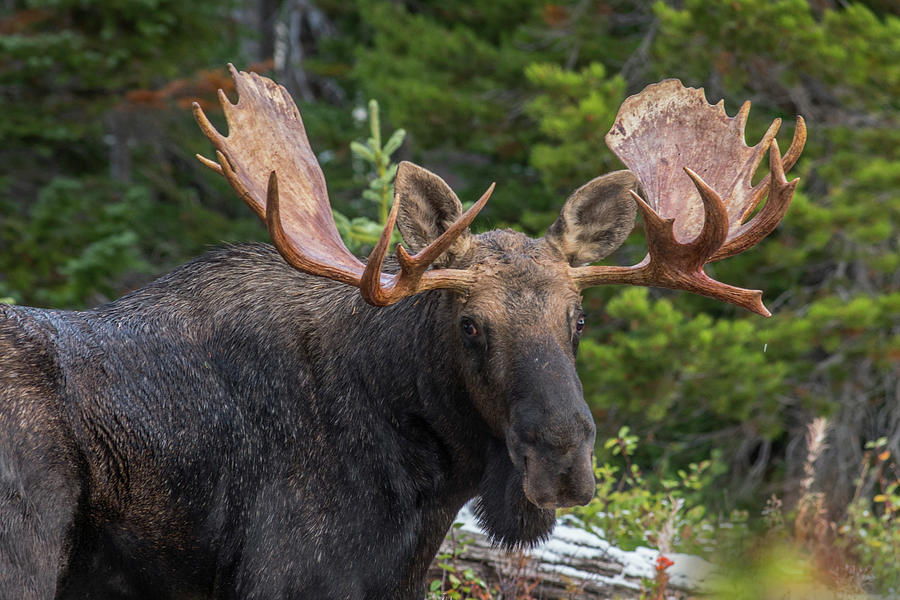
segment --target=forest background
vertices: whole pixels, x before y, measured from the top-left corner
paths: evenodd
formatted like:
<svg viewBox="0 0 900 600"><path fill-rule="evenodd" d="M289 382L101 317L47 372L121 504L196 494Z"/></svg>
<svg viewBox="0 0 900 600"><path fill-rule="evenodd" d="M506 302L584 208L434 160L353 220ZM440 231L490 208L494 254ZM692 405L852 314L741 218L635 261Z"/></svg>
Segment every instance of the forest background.
<svg viewBox="0 0 900 600"><path fill-rule="evenodd" d="M221 178L202 167L192 155L211 151L189 113L194 99L224 128L213 91L232 88L224 63L267 74L289 88L299 105L349 244L363 251L379 208L364 191L386 181L357 143L371 137L369 98L379 101L383 135L402 127L406 134L391 160L410 159L442 175L465 201L474 199L493 180L499 185L475 228L512 227L537 236L553 221L567 195L585 181L620 166L603 139L623 98L662 78L679 77L734 114L745 98L753 101L746 137L753 145L776 116L785 119L779 139L784 151L798 113L807 119L810 142L791 175L802 179L785 221L771 237L747 253L707 267L721 281L765 290L770 320L688 293L614 287L587 291L588 332L580 351L579 370L598 428L598 469L602 495L581 515L624 545L646 544L710 555L736 545L748 582L766 569L776 578L787 554L803 572L841 588L890 592L900 590L900 483L900 191L900 10L895 0L738 0L710 2L470 0L235 0L197 3L168 0L2 0L0 6L0 297L6 302L79 309L111 300L219 243L266 239L266 231ZM646 253L639 227L608 264L634 264Z"/></svg>

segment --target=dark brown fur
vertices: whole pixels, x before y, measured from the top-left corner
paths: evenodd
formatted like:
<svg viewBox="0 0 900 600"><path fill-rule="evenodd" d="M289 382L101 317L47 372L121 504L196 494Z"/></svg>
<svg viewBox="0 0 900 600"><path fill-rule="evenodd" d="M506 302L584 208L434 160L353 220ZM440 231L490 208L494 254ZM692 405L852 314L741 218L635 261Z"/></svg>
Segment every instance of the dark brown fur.
<svg viewBox="0 0 900 600"><path fill-rule="evenodd" d="M293 271L269 246L249 245L215 251L112 303L83 313L0 306L0 598L250 598L421 599L426 570L459 507L474 496L480 521L496 541L508 546L533 544L550 534L556 507L587 501L594 490L589 458L595 433L574 368L581 300L570 279L560 237L531 240L512 231L465 234L444 261L447 266L472 269L478 276L469 294L431 290L382 309L365 305L355 288ZM404 238L427 242L458 214L458 200L447 205L447 191L426 181L405 203L400 225ZM621 192L591 201L623 203Z"/></svg>

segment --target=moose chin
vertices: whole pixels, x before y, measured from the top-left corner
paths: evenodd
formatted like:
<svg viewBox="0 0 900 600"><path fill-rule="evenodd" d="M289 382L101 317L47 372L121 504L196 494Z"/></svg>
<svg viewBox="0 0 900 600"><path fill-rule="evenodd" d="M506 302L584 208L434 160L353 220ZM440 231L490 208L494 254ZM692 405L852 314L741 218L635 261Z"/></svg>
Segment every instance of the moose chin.
<svg viewBox="0 0 900 600"><path fill-rule="evenodd" d="M587 287L609 284L660 286L707 295L766 315L759 292L725 285L704 275L703 265L747 250L773 230L786 213L795 185L784 177L803 149L803 120L783 158L774 139L778 122L751 148L742 139L748 104L733 119L695 90L668 79L625 101L606 142L630 169L598 177L573 192L544 236L536 239L506 229L474 234L468 228L489 197L494 185L468 210L440 177L406 161L398 167L393 208L380 239L365 262L348 252L335 228L324 178L288 92L267 78L232 70L240 102L220 96L230 134L219 134L196 105L196 120L216 149L216 160L200 159L225 178L268 228L274 246L252 243L215 250L109 304L79 313L0 305L0 598L209 598L422 599L428 567L460 506L472 499L479 522L498 544L511 548L535 544L550 535L557 508L589 503L595 491L592 463L596 430L574 364L585 321L581 295ZM614 251L632 230L639 209L647 233L648 257L633 267L590 265ZM771 172L753 187L750 178L767 152ZM398 226L405 244L387 257L393 227Z"/></svg>

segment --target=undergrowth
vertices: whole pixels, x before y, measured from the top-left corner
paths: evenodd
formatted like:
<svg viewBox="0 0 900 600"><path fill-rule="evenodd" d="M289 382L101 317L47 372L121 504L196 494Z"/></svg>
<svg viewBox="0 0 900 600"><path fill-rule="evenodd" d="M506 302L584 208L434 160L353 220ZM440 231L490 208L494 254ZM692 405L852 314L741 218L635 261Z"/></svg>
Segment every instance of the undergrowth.
<svg viewBox="0 0 900 600"><path fill-rule="evenodd" d="M699 555L715 565L715 574L698 590L706 597L725 600L808 599L843 599L873 592L894 598L900 589L900 509L900 462L886 449L888 442L883 438L868 443L854 498L844 511L832 516L826 494L814 486L813 467L821 452L827 421L819 418L811 424L808 439L807 477L800 484L799 499L788 507L781 498L773 494L759 512L733 511L724 514L708 510L698 499L707 497L723 467L716 455L677 472L674 478L662 479L647 475L633 460L639 441L626 426L603 444L609 458L596 465L597 493L590 504L569 511L588 529L627 551L643 546L659 549L654 578L643 580L639 600L653 600L671 597L670 575L680 553ZM449 550L438 556L442 577L431 582L428 600L533 600L540 597L540 577L527 552L512 553L493 568L502 575L497 582L487 582L470 568L461 568L459 560L467 551L472 539L461 532L458 523L449 533ZM574 581L568 597L580 599L583 585Z"/></svg>

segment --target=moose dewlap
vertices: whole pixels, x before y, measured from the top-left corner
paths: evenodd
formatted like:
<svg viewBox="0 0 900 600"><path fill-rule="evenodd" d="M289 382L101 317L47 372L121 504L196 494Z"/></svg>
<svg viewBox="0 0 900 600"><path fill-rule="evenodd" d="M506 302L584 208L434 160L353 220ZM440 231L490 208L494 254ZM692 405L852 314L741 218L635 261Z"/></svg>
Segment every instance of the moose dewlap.
<svg viewBox="0 0 900 600"><path fill-rule="evenodd" d="M408 162L399 166L390 218L372 254L363 262L347 251L334 226L324 177L308 141L299 112L285 90L266 78L232 70L239 98L235 105L221 94L229 135L219 134L195 105L195 116L216 149L216 161L204 159L265 222L275 246L251 244L212 251L113 303L80 313L0 305L0 598L213 598L422 599L427 568L460 506L473 498L480 523L497 542L510 547L537 543L550 533L557 508L587 503L596 490L591 467L595 430L574 365L584 321L580 291L599 284L653 285L693 291L765 314L760 293L715 282L703 273L704 264L747 250L772 231L785 214L796 183L784 178L802 150L805 134L802 119L783 159L774 140L777 121L755 147L742 140L748 104L734 118L673 79L656 84L624 102L606 142L630 169L598 177L574 191L545 235L537 240L509 230L472 234L468 227L489 198L492 187L464 214L459 199L440 177ZM633 228L637 209L642 213L650 252L633 267L590 266L617 248ZM395 223L407 244L385 261ZM770 173L754 187L750 177L768 151Z"/></svg>

